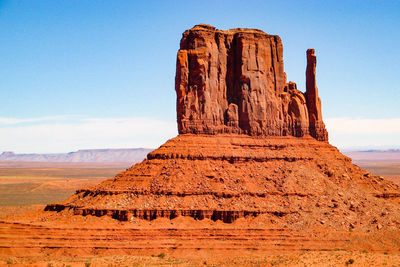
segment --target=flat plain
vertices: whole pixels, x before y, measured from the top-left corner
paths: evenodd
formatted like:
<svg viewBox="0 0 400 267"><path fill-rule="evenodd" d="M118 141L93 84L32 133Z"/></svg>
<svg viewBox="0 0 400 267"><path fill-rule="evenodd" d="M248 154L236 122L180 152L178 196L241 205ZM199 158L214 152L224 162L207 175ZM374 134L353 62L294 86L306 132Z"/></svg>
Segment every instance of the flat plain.
<svg viewBox="0 0 400 267"><path fill-rule="evenodd" d="M73 194L77 189L97 184L104 180L112 177L129 166L133 163L78 163L24 162L12 162L0 161L0 217L31 210L46 204L61 201Z"/></svg>
<svg viewBox="0 0 400 267"><path fill-rule="evenodd" d="M392 181L400 185L400 150L379 150L373 151L345 151L344 154L352 159L355 164L366 170L367 170L376 175L380 175L387 179Z"/></svg>

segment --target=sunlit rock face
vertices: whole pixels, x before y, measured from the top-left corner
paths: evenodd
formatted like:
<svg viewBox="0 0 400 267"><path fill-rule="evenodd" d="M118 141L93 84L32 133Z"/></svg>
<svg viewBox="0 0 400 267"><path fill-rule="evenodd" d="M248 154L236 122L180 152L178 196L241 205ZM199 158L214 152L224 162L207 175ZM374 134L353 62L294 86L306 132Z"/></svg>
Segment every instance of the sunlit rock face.
<svg viewBox="0 0 400 267"><path fill-rule="evenodd" d="M280 37L276 35L269 35L260 30L250 29L235 29L223 31L208 25L198 25L184 32L177 57L176 83L177 103L177 116L179 133L201 133L208 134L229 133L246 134L254 136L284 136L289 135L300 137L309 134L316 139L322 141L328 141L328 135L321 114L321 106L315 81L315 71L316 61L313 49L309 49L307 56L308 61L306 74L307 80L307 90L305 94L298 90L295 83L286 81L286 75L283 64L283 47Z"/></svg>

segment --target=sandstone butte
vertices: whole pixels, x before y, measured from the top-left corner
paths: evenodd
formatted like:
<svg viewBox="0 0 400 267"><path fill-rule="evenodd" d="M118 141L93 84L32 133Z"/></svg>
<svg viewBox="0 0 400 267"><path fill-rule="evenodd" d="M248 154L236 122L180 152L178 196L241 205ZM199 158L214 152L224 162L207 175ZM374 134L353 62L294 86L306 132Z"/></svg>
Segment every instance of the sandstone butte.
<svg viewBox="0 0 400 267"><path fill-rule="evenodd" d="M396 250L400 249L400 190L399 186L378 176L373 175L355 165L328 142L328 136L321 114L321 104L316 83L316 58L314 49L307 49L306 84L305 94L298 90L295 83L287 81L283 63L283 46L279 36L267 34L260 30L240 28L224 31L202 23L184 32L177 55L176 82L178 135L147 155L147 159L97 186L82 189L62 203L48 204L43 212L9 218L0 235L23 235L19 229L32 227L46 236L44 229L64 238L65 246L51 239L30 239L30 245L24 247L25 254L28 249L73 249L85 251L79 242L62 234L61 226L78 231L82 237L90 233L98 239L87 237L86 248L89 241L93 243L92 251L123 249L129 251L160 249L198 249L202 248L271 250L322 249L346 248L351 249ZM17 252L16 243L5 243L0 251ZM99 227L103 224L108 228L98 232L87 229ZM116 235L113 227L118 228L121 235ZM137 232L127 231L128 227L135 228ZM26 224L15 226L17 222Z"/></svg>

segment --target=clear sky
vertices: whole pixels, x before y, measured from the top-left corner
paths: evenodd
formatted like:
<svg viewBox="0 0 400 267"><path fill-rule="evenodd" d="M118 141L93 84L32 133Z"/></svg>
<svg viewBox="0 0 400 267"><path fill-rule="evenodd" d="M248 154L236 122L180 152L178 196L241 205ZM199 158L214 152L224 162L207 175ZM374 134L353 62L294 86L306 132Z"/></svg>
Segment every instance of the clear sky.
<svg viewBox="0 0 400 267"><path fill-rule="evenodd" d="M220 29L243 27L263 29L267 33L280 35L283 41L285 69L289 80L296 82L300 91L305 89L306 48L315 48L317 56L317 83L322 101L323 116L329 130L331 143L340 148L377 148L400 147L400 1L297 1L226 1L222 0L204 1L142 1L36 0L0 1L0 151L31 152L64 152L88 148L156 147L177 134L174 84L176 56L182 32L200 23L210 24Z"/></svg>

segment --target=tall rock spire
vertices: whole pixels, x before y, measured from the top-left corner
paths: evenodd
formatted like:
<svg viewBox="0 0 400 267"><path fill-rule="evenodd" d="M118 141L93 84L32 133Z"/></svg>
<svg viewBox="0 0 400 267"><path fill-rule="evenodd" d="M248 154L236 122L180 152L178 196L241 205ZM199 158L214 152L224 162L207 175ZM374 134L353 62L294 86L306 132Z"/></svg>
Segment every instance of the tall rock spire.
<svg viewBox="0 0 400 267"><path fill-rule="evenodd" d="M309 112L306 98L293 82L287 82L283 62L283 46L279 36L267 34L260 30L239 28L225 31L219 30L212 26L200 24L184 32L177 57L176 83L175 87L177 95L177 113L178 129L180 134L191 133L209 134L228 133L245 134L255 136L283 136L290 135L298 137L310 134L318 140L327 141L327 135L320 116L313 120L312 128L309 123ZM320 120L319 129L315 130L316 124Z"/></svg>
<svg viewBox="0 0 400 267"><path fill-rule="evenodd" d="M325 128L325 125L322 119L321 105L321 101L318 95L318 89L316 85L316 61L315 50L311 48L307 50L307 57L306 80L306 94L307 106L309 118L309 134L319 140L323 141L328 140L328 133Z"/></svg>

